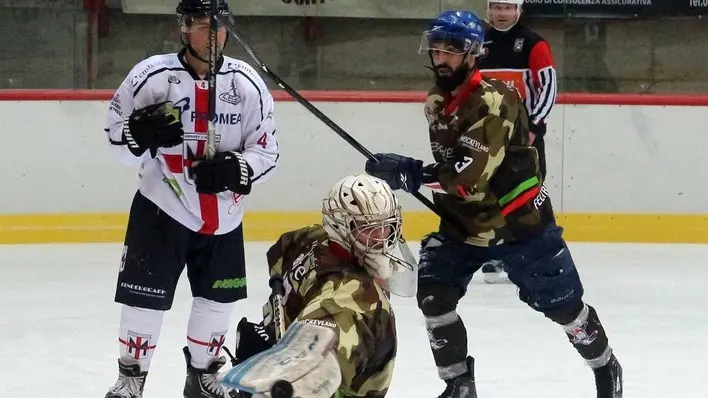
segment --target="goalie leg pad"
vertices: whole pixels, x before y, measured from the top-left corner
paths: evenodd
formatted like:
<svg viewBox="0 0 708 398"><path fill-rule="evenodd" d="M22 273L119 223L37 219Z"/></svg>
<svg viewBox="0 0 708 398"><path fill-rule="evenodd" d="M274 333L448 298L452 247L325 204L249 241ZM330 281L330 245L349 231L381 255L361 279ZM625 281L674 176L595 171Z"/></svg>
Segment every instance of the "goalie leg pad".
<svg viewBox="0 0 708 398"><path fill-rule="evenodd" d="M303 377L318 367L331 349L335 336L335 332L331 328L297 322L290 326L282 338L275 346L252 357L219 376L219 381L228 387L254 394L259 393L267 393L275 382L279 380L286 380L294 384Z"/></svg>

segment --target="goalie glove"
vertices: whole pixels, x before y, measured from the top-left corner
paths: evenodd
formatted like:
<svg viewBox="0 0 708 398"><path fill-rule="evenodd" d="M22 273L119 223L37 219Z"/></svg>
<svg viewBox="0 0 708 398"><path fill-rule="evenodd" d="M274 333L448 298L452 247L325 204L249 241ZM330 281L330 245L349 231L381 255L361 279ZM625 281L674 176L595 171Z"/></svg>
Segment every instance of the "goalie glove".
<svg viewBox="0 0 708 398"><path fill-rule="evenodd" d="M134 156L139 157L149 149L152 157L156 156L158 148L165 148L180 145L183 141L183 126L179 118L179 113L171 102L167 101L155 104L134 111L126 119L123 124L123 141Z"/></svg>
<svg viewBox="0 0 708 398"><path fill-rule="evenodd" d="M341 383L341 369L332 349L336 333L330 328L297 321L290 326L277 344L265 351L248 359L218 376L218 380L226 387L252 394L254 398L280 398L284 395L272 394L274 387L284 384L292 387L292 397L329 398L336 392Z"/></svg>

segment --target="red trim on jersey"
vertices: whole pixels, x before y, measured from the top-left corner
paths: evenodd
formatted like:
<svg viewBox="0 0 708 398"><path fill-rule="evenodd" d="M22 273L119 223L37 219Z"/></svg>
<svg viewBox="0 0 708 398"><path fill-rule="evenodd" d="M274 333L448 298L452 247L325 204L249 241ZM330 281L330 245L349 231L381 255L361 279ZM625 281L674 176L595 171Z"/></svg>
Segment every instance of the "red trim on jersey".
<svg viewBox="0 0 708 398"><path fill-rule="evenodd" d="M448 104L445 109L444 113L446 116L451 114L459 105L463 101L473 92L477 89L479 85L482 80L482 75L479 70L475 70L470 78L463 84L458 93Z"/></svg>
<svg viewBox="0 0 708 398"><path fill-rule="evenodd" d="M204 223L199 232L205 234L213 234L219 227L218 201L215 194L208 194L198 193L201 213L201 217ZM206 135L208 128L208 117L209 93L206 84L200 87L200 84L206 82L195 82L195 108L196 118L194 126L196 133L202 133ZM202 140L198 141L196 157L201 158L205 156L206 137Z"/></svg>
<svg viewBox="0 0 708 398"><path fill-rule="evenodd" d="M456 188L459 196L463 197L464 198L468 196L469 194L468 190L464 185L460 184L456 184Z"/></svg>
<svg viewBox="0 0 708 398"><path fill-rule="evenodd" d="M533 75L534 85L538 90L539 86L539 82L538 75L540 70L550 67L555 68L555 65L550 46L546 41L538 41L531 50L528 60L529 67Z"/></svg>
<svg viewBox="0 0 708 398"><path fill-rule="evenodd" d="M346 260L352 260L353 258L351 252L336 242L331 240L329 240L328 245L330 252L336 256Z"/></svg>
<svg viewBox="0 0 708 398"><path fill-rule="evenodd" d="M500 213L505 217L512 212L523 206L523 205L537 196L540 191L540 187L534 187L534 188L526 192L509 203L501 209Z"/></svg>
<svg viewBox="0 0 708 398"><path fill-rule="evenodd" d="M182 174L184 170L183 167L183 156L181 155L167 154L163 154L164 159L167 166L170 172L174 174Z"/></svg>
<svg viewBox="0 0 708 398"><path fill-rule="evenodd" d="M537 124L545 123L555 104L557 95L557 86L555 66L550 46L546 41L538 41L531 50L528 61L530 71L533 82L533 86L536 90L536 95L533 96L533 104L526 104L530 107L529 114L532 123Z"/></svg>

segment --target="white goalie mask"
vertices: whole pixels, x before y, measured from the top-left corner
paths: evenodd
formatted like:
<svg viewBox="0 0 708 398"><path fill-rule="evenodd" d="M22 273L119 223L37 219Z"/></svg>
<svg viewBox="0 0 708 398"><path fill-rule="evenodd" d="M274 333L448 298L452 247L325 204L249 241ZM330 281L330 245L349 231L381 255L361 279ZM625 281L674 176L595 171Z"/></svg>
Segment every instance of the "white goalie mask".
<svg viewBox="0 0 708 398"><path fill-rule="evenodd" d="M384 289L394 294L406 297L415 295L417 272L417 263L407 255L404 261L397 255L396 250L408 250L403 240L401 236L402 219L400 206L397 198L387 183L380 179L364 174L347 176L335 184L322 203L323 225L331 240L337 243L350 252L378 283Z"/></svg>

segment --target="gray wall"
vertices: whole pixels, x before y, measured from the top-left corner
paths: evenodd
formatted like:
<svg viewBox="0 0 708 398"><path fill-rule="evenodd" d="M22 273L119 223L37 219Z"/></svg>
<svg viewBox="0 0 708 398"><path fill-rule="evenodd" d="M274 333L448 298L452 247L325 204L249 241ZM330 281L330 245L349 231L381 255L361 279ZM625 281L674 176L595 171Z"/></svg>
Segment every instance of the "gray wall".
<svg viewBox="0 0 708 398"><path fill-rule="evenodd" d="M175 17L171 15L147 15L125 14L114 8L108 11L109 30L107 37L94 37L93 78L87 78L87 15L80 0L0 0L0 55L0 88L115 88L136 62L154 53L177 51L180 47ZM267 63L296 89L389 90L426 90L430 84L429 73L424 67L428 61L427 56L417 54L421 32L426 24L425 20L333 18L307 19L295 17L240 17L235 20L245 35ZM531 19L526 22L551 43L558 66L561 90L576 92L708 92L708 55L705 50L705 39L708 35L708 24L701 20L691 19L654 21L552 20ZM227 54L247 58L233 41L227 50ZM318 38L305 35L308 25L319 32Z"/></svg>

